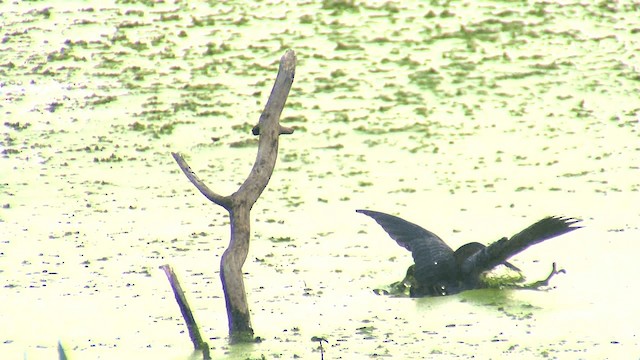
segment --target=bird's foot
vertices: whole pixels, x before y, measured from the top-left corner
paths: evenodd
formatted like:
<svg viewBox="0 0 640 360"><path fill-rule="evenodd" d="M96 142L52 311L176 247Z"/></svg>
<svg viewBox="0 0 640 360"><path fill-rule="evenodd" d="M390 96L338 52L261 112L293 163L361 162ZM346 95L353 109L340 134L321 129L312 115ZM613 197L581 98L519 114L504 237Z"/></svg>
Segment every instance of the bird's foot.
<svg viewBox="0 0 640 360"><path fill-rule="evenodd" d="M538 281L530 284L525 285L526 288L534 289L538 289L542 287L546 287L549 286L549 282L554 276L562 273L566 273L566 269L557 269L557 265L554 261L552 264L552 269L548 276L543 280Z"/></svg>

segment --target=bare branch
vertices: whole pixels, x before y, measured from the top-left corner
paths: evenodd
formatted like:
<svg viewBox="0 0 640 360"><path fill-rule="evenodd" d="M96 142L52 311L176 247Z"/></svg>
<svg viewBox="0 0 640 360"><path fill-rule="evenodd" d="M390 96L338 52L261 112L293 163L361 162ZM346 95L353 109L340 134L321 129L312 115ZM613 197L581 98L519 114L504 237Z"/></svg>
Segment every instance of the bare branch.
<svg viewBox="0 0 640 360"><path fill-rule="evenodd" d="M221 196L210 190L197 176L191 169L181 155L172 152L172 155L187 177L205 197L229 211L230 218L231 236L229 246L222 255L220 272L228 315L230 339L232 343L237 342L249 342L253 340L253 335L243 278L242 267L247 257L250 239L250 211L260 195L267 185L274 169L277 157L279 134L293 134L293 129L281 126L279 120L293 82L295 72L296 60L295 53L291 49L281 57L279 70L272 90L264 110L261 115L258 123L252 131L255 135L259 135L259 145L255 163L248 177L236 192L229 196Z"/></svg>
<svg viewBox="0 0 640 360"><path fill-rule="evenodd" d="M282 133L290 134L294 130L279 126L279 119L285 104L295 76L296 57L293 51L289 50L281 58L277 77L266 105L260 117L256 130L255 126L253 132L260 134L258 153L253 167L249 175L238 191L232 195L233 201L245 201L251 204L255 203L267 184L274 169L277 156L279 135Z"/></svg>
<svg viewBox="0 0 640 360"><path fill-rule="evenodd" d="M206 198L228 210L230 209L230 201L229 197L222 196L214 192L207 187L201 179L199 178L180 154L172 152L172 156L187 177L194 185Z"/></svg>

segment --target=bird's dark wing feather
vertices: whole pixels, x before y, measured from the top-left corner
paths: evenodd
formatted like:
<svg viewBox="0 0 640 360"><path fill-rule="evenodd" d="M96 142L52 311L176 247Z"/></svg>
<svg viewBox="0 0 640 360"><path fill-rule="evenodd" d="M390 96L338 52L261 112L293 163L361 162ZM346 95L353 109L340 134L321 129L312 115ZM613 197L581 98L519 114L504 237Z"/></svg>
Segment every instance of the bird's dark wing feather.
<svg viewBox="0 0 640 360"><path fill-rule="evenodd" d="M444 279L449 279L457 276L457 272L456 263L453 254L453 250L441 239L436 235L421 227L398 217L375 211L367 210L355 210L358 212L373 218L389 235L393 239L401 246L411 251L416 266L415 271L415 276L417 280L426 286L434 285Z"/></svg>
<svg viewBox="0 0 640 360"><path fill-rule="evenodd" d="M401 246L412 252L414 251L413 247L418 243L426 243L430 246L440 248L452 253L454 251L436 235L425 229L415 224L398 217L377 211L365 210L356 210L356 212L366 215L374 219L389 235L393 239Z"/></svg>
<svg viewBox="0 0 640 360"><path fill-rule="evenodd" d="M463 274L467 276L489 270L518 253L533 245L580 228L580 226L571 226L582 220L566 217L548 217L539 221L513 236L509 239L504 238L475 253L464 261L461 269Z"/></svg>
<svg viewBox="0 0 640 360"><path fill-rule="evenodd" d="M461 269L465 261L474 254L479 251L485 250L486 246L480 243L476 242L470 242L458 248L454 253L454 257L456 261L458 268ZM520 272L521 270L517 267L510 263L505 261L501 264L514 271Z"/></svg>

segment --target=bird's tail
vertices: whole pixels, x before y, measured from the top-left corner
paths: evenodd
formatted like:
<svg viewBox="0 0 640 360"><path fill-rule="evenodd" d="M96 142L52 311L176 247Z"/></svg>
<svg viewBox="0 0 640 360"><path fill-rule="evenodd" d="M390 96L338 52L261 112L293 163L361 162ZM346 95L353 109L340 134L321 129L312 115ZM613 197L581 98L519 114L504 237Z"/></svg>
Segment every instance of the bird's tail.
<svg viewBox="0 0 640 360"><path fill-rule="evenodd" d="M568 217L548 217L539 221L516 234L509 239L504 238L491 244L483 250L476 253L465 260L462 269L463 273L480 273L484 271L489 270L529 247L533 245L544 241L570 232L582 227L580 226L572 226L582 220Z"/></svg>

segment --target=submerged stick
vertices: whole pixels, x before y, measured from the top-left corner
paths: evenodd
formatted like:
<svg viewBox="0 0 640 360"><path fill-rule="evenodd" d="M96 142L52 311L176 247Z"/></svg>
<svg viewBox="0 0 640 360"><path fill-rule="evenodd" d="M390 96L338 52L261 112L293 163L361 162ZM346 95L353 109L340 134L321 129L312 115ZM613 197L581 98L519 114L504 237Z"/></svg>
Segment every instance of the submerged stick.
<svg viewBox="0 0 640 360"><path fill-rule="evenodd" d="M208 344L202 340L199 330L188 303L186 297L172 268L168 265L159 266L165 273L168 279L179 307L188 329L189 334L195 350L202 350L208 354Z"/></svg>
<svg viewBox="0 0 640 360"><path fill-rule="evenodd" d="M67 360L68 358L66 354L63 346L61 342L59 340L58 342L58 346L57 346L59 358L59 360Z"/></svg>

